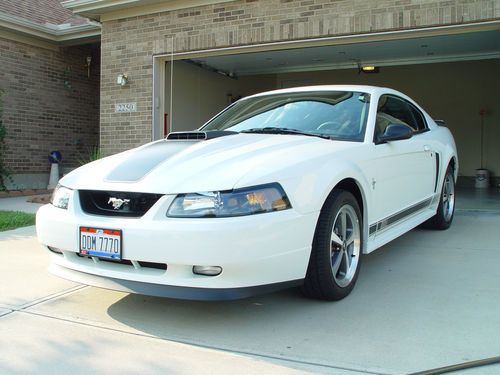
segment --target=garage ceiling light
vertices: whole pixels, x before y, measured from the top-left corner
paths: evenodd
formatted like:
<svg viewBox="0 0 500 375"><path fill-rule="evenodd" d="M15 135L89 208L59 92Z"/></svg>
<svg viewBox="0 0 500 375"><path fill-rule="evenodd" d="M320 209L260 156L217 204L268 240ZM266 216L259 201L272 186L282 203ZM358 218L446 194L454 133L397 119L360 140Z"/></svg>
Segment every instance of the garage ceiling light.
<svg viewBox="0 0 500 375"><path fill-rule="evenodd" d="M379 68L374 66L369 65L367 66L361 66L360 71L364 72L365 73L379 73Z"/></svg>

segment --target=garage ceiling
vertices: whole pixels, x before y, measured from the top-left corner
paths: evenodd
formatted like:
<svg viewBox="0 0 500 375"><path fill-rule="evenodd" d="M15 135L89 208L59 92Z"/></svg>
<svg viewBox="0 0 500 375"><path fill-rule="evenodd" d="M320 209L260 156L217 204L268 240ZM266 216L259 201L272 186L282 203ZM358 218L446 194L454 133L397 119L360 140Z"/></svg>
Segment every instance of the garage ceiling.
<svg viewBox="0 0 500 375"><path fill-rule="evenodd" d="M484 59L500 58L500 30L486 31L398 40L394 40L292 49L207 57L191 60L196 63L212 70L219 71L238 76L311 70L321 70L353 68L363 65L387 66Z"/></svg>

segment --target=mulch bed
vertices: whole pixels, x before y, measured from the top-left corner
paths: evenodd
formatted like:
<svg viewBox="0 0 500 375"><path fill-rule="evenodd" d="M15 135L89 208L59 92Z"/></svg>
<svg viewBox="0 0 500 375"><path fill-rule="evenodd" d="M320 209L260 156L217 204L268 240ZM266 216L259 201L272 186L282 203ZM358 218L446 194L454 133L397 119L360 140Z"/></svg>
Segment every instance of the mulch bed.
<svg viewBox="0 0 500 375"><path fill-rule="evenodd" d="M46 195L50 197L52 190L42 189L28 189L24 190L16 190L4 191L0 191L0 198L16 197L23 196L42 195Z"/></svg>
<svg viewBox="0 0 500 375"><path fill-rule="evenodd" d="M27 200L28 202L33 203L38 203L45 204L50 202L51 194L45 194L41 195L38 195L31 198Z"/></svg>

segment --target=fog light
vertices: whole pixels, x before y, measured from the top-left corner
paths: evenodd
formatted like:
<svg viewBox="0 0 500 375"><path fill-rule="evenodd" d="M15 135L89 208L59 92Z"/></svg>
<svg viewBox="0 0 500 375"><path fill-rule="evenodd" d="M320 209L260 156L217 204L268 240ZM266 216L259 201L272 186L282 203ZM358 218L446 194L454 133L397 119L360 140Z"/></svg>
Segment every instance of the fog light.
<svg viewBox="0 0 500 375"><path fill-rule="evenodd" d="M218 266L193 266L193 273L195 274L209 276L216 276L220 274L222 272L222 268Z"/></svg>

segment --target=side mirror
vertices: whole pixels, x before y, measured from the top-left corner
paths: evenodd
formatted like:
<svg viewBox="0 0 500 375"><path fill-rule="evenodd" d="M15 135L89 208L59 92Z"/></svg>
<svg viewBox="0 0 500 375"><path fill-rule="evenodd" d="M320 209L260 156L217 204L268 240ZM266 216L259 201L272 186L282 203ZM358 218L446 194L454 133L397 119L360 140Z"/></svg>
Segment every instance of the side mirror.
<svg viewBox="0 0 500 375"><path fill-rule="evenodd" d="M391 141L403 140L411 138L413 134L413 129L407 125L401 124L389 124L384 131L383 135L379 136L378 139L379 143L383 143Z"/></svg>

